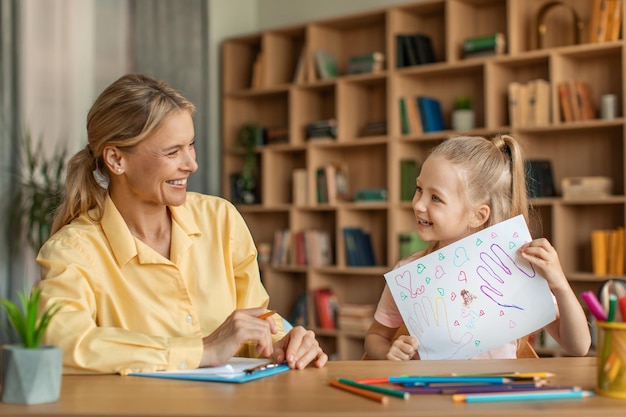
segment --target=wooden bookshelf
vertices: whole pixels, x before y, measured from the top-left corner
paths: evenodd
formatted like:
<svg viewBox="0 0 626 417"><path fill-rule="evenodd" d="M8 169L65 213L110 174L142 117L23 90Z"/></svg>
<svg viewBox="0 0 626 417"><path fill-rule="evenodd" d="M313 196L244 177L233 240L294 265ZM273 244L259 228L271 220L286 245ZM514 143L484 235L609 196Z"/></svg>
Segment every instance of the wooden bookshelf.
<svg viewBox="0 0 626 417"><path fill-rule="evenodd" d="M399 256L398 233L414 230L414 218L410 202L400 202L400 160L408 157L422 161L431 147L457 132L449 129L455 98L464 95L472 98L475 115L475 129L462 134L490 136L509 132L523 141L528 159L551 159L558 196L564 176L606 176L613 180L614 195L607 199L565 201L559 197L533 199L532 204L537 217L530 226L534 235L547 237L557 249L563 266L576 291L595 289L608 277L592 275L590 237L592 229L613 228L626 224L624 120L624 41L589 42L592 2L588 0L567 0L562 2L575 10L582 23L579 43L574 45L571 12L563 6L546 16L547 31L542 39L543 49L537 49L536 14L546 0L440 0L401 5L228 39L223 45L222 97L223 195L232 199L230 176L242 170L244 155L235 148L240 128L247 122L266 127L286 126L290 135L287 143L259 146L255 152L258 164L259 202L237 206L245 218L257 243L272 243L275 229L320 229L331 235L333 263L327 267L261 264L262 278L270 294L272 306L288 319L300 294L309 295L308 326L316 330L326 351L336 359L359 359L363 352L363 334L339 330L317 329L312 291L324 287L332 288L341 304L376 304L384 285L383 273L389 271ZM548 80L551 88L550 125L510 128L507 103L508 84L515 81L524 83L537 78ZM611 93L618 96L618 119L563 122L558 101L557 83L576 77L590 83L598 115L601 95ZM340 201L333 205L317 203L315 169L328 162L342 162L348 169L351 191L360 188L387 188L388 199L381 202ZM399 98L420 94L436 97L441 103L447 130L424 134L401 134ZM422 32L431 38L437 62L397 69L396 34ZM378 267L347 267L342 229L349 226L360 227L371 235ZM460 50L465 39L499 32L506 34L506 53L496 56L464 59ZM384 70L369 74L344 75L349 57L377 51L385 54ZM337 137L333 140L306 140L305 124L328 118L337 119ZM314 51L322 49L335 55L340 76L320 81L316 73ZM292 172L297 169L306 169L308 204L295 206L293 202ZM360 136L365 123L387 120L387 135ZM300 83L293 80L301 55L304 59L305 76ZM263 52L262 69L256 77L256 88L251 88L258 53Z"/></svg>

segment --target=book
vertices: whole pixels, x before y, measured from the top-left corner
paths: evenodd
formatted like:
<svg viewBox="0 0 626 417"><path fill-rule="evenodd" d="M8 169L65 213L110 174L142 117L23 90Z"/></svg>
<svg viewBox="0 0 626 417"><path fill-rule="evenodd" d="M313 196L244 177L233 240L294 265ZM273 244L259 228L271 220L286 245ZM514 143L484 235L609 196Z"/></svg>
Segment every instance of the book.
<svg viewBox="0 0 626 417"><path fill-rule="evenodd" d="M464 57L471 57L484 52L492 52L495 54L503 54L506 49L506 41L503 33L493 33L493 34L482 36L466 38L463 43L462 49Z"/></svg>
<svg viewBox="0 0 626 417"><path fill-rule="evenodd" d="M407 109L407 105L405 97L400 97L399 99L400 121L401 129L401 133L405 135L410 133L409 121L408 116Z"/></svg>
<svg viewBox="0 0 626 417"><path fill-rule="evenodd" d="M376 266L376 261L370 234L358 227L343 227L342 232L344 237L344 241L346 254L346 262L348 266L357 266L361 267L366 266Z"/></svg>
<svg viewBox="0 0 626 417"><path fill-rule="evenodd" d="M198 381L236 383L244 383L284 372L290 370L289 365L285 363L279 364L272 363L269 359L263 358L254 358L232 357L225 365L212 367L204 367L195 369L185 370L146 372L132 372L128 375L134 376ZM271 366L263 367L262 366L271 364Z"/></svg>
<svg viewBox="0 0 626 417"><path fill-rule="evenodd" d="M559 96L559 103L561 111L562 120L566 122L570 122L574 120L574 115L572 107L572 101L569 83L566 81L557 83L557 88Z"/></svg>
<svg viewBox="0 0 626 417"><path fill-rule="evenodd" d="M520 94L521 82L510 82L507 87L508 95L507 99L509 119L509 123L511 127L519 127L521 124L521 119L520 110L521 106L520 101Z"/></svg>
<svg viewBox="0 0 626 417"><path fill-rule="evenodd" d="M592 10L591 15L591 19L589 25L589 42L593 43L598 41L598 35L601 31L600 26L600 16L603 5L604 0L593 0Z"/></svg>
<svg viewBox="0 0 626 417"><path fill-rule="evenodd" d="M263 53L259 52L257 55L253 65L253 72L251 86L254 89L263 88L264 84L263 73L264 68L263 59Z"/></svg>
<svg viewBox="0 0 626 417"><path fill-rule="evenodd" d="M339 201L346 201L350 200L349 182L347 165L342 163L329 163L324 165L325 173L324 178L326 182L325 188L327 195L327 202L330 204L335 204Z"/></svg>
<svg viewBox="0 0 626 417"><path fill-rule="evenodd" d="M313 291L313 300L314 298L317 314L318 324L320 328L327 329L335 329L336 327L337 301L334 292L329 288L320 288Z"/></svg>
<svg viewBox="0 0 626 417"><path fill-rule="evenodd" d="M400 201L411 201L415 193L416 185L416 178L419 174L421 166L416 160L408 159L402 159L400 162Z"/></svg>
<svg viewBox="0 0 626 417"><path fill-rule="evenodd" d="M384 188L360 188L355 191L354 198L354 202L361 202L368 201L366 202L379 201L387 201L387 190Z"/></svg>
<svg viewBox="0 0 626 417"><path fill-rule="evenodd" d="M525 170L528 193L529 198L551 197L556 196L556 191L554 183L551 161L543 159L525 160Z"/></svg>
<svg viewBox="0 0 626 417"><path fill-rule="evenodd" d="M535 125L540 126L548 125L551 120L551 103L550 84L547 80L537 79L532 82L535 84L535 101L534 106L535 112L534 119Z"/></svg>
<svg viewBox="0 0 626 417"><path fill-rule="evenodd" d="M348 59L346 73L351 74L370 73L380 71L384 69L385 55L381 52L373 52L368 54L352 56Z"/></svg>
<svg viewBox="0 0 626 417"><path fill-rule="evenodd" d="M306 53L306 48L302 47L296 66L294 73L293 79L293 83L298 83L296 84L302 83L306 81Z"/></svg>
<svg viewBox="0 0 626 417"><path fill-rule="evenodd" d="M405 99L405 104L407 113L409 128L409 133L413 135L418 135L423 133L423 128L419 112L418 105L416 100L412 98L407 96Z"/></svg>
<svg viewBox="0 0 626 417"><path fill-rule="evenodd" d="M580 112L581 120L591 120L596 118L596 113L590 84L585 81L576 79L578 80L574 80L574 84L576 91L578 100L578 104L580 108Z"/></svg>
<svg viewBox="0 0 626 417"><path fill-rule="evenodd" d="M596 27L595 34L595 42L605 42L607 39L607 30L609 19L609 6L610 0L600 0L599 11Z"/></svg>
<svg viewBox="0 0 626 417"><path fill-rule="evenodd" d="M318 78L323 80L337 77L339 74L337 63L335 58L330 52L323 50L316 50L314 54L318 75Z"/></svg>
<svg viewBox="0 0 626 417"><path fill-rule="evenodd" d="M609 12L606 36L606 41L614 41L619 40L621 31L622 21L622 0L612 0L610 4L612 5L611 9Z"/></svg>
<svg viewBox="0 0 626 417"><path fill-rule="evenodd" d="M574 78L567 81L569 89L569 95L571 102L572 113L573 117L573 121L578 121L582 120L582 103L581 98L577 89L576 84Z"/></svg>
<svg viewBox="0 0 626 417"><path fill-rule="evenodd" d="M416 65L421 65L435 62L435 56L432 44L432 41L430 37L424 34L420 33L416 33L409 36L409 46L415 50L417 59Z"/></svg>
<svg viewBox="0 0 626 417"><path fill-rule="evenodd" d="M438 99L426 96L417 96L416 98L420 115L422 125L424 132L434 132L444 130L445 126L440 102Z"/></svg>
<svg viewBox="0 0 626 417"><path fill-rule="evenodd" d="M398 234L399 252L399 258L401 259L416 252L426 249L428 246L428 242L422 240L414 230L409 232L401 232Z"/></svg>
<svg viewBox="0 0 626 417"><path fill-rule="evenodd" d="M292 192L293 204L296 206L306 206L308 203L308 188L307 169L295 169L292 173Z"/></svg>

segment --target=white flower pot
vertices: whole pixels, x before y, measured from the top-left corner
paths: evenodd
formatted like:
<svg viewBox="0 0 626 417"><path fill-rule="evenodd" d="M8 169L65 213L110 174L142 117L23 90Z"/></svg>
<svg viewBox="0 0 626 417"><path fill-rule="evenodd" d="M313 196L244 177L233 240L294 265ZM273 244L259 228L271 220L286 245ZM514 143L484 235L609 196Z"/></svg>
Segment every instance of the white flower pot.
<svg viewBox="0 0 626 417"><path fill-rule="evenodd" d="M473 110L465 109L455 110L452 113L452 118L451 125L453 130L461 131L465 131L473 129L475 125L475 114Z"/></svg>
<svg viewBox="0 0 626 417"><path fill-rule="evenodd" d="M35 404L53 402L58 400L60 393L62 374L62 352L60 348L49 346L42 346L38 348L26 348L21 345L7 345L2 348L1 354L2 358L2 402L20 404Z"/></svg>

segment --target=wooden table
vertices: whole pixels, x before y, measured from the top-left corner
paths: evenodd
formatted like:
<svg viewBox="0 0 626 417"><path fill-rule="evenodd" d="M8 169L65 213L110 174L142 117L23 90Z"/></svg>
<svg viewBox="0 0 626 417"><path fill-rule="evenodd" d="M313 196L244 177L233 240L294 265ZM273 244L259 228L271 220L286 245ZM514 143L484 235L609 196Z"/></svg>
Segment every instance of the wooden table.
<svg viewBox="0 0 626 417"><path fill-rule="evenodd" d="M608 398L597 395L581 399L471 404L453 403L449 395L413 395L407 400L391 398L388 404L384 405L329 386L328 380L340 377L353 379L406 374L429 374L451 372L464 373L529 371L549 371L557 374L552 380L557 385L578 385L585 389L594 389L596 385L596 358L544 358L540 359L394 362L386 361L332 361L323 369L308 368L301 371L291 371L243 384L185 381L114 375L67 375L63 377L61 399L54 403L27 406L0 403L0 416L101 416L106 415L129 416L307 416L504 416L508 417L519 416L626 416L626 400Z"/></svg>

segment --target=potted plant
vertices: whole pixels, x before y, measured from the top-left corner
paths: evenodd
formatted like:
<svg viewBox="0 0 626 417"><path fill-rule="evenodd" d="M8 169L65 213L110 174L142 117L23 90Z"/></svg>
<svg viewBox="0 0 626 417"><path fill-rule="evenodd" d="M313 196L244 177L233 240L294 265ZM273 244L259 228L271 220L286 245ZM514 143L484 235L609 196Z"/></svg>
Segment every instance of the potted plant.
<svg viewBox="0 0 626 417"><path fill-rule="evenodd" d="M455 101L451 124L453 130L461 131L465 131L473 129L475 124L475 116L471 97L467 96L458 96Z"/></svg>
<svg viewBox="0 0 626 417"><path fill-rule="evenodd" d="M244 152L244 159L242 169L237 180L237 187L238 196L233 196L242 203L249 204L257 203L257 157L255 153L255 148L259 145L263 145L263 132L262 128L255 124L249 123L242 126L238 138L238 148Z"/></svg>
<svg viewBox="0 0 626 417"><path fill-rule="evenodd" d="M19 293L20 304L7 299L0 299L0 305L8 320L7 330L17 339L18 343L2 346L2 401L8 403L35 404L55 401L59 398L62 372L62 353L60 348L41 344L44 335L51 321L60 309L60 304L53 304L38 314L40 295L40 289L35 287L29 295L26 291Z"/></svg>
<svg viewBox="0 0 626 417"><path fill-rule="evenodd" d="M13 237L12 243L16 249L24 239L32 249L37 252L49 236L52 221L54 212L63 199L64 175L67 158L67 152L65 148L58 148L52 155L48 156L43 152L43 140L34 145L31 136L27 133L20 144L20 160L23 165L19 167L20 171L16 176L20 185L17 189L10 207L8 219L9 224L7 229Z"/></svg>

